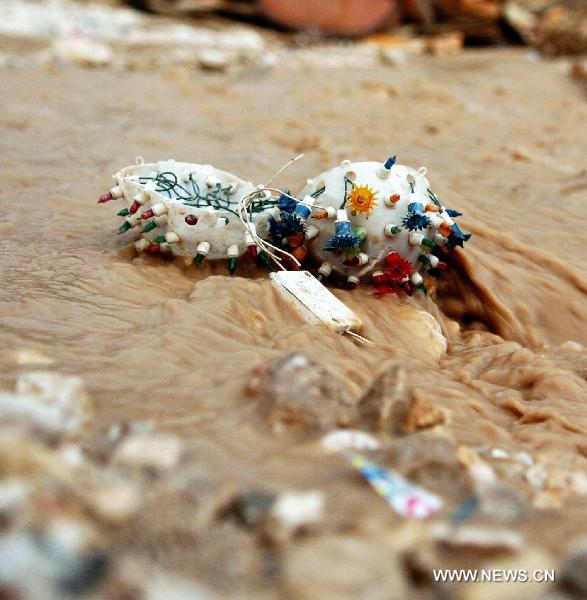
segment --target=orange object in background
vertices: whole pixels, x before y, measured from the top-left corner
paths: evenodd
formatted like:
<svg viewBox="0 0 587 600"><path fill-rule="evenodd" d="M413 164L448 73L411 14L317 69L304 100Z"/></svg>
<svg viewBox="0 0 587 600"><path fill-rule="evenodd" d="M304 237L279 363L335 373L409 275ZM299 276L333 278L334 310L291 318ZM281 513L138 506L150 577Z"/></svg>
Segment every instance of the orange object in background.
<svg viewBox="0 0 587 600"><path fill-rule="evenodd" d="M381 27L398 21L399 12L398 7L400 3L396 0L265 0L259 0L259 7L268 18L285 27L292 29L314 31L328 35L357 36L371 32Z"/></svg>

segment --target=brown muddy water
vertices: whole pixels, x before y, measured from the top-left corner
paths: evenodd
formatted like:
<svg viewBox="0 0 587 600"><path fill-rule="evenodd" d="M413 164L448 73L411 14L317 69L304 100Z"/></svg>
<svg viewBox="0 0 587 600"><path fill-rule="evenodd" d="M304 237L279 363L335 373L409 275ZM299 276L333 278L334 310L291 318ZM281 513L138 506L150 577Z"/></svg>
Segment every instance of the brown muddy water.
<svg viewBox="0 0 587 600"><path fill-rule="evenodd" d="M180 463L164 474L127 474L141 492L141 510L118 525L96 523L113 564L93 594L138 598L143 570L133 579L120 565L130 559L196 583L203 597L392 598L532 598L548 591L544 584L439 584L432 582L432 567L557 569L556 594L583 594L568 552L587 535L587 350L587 321L584 207L587 178L587 101L561 64L530 60L523 51L490 51L443 58L413 57L402 68L336 69L277 67L217 76L171 67L161 72L35 68L1 71L0 242L0 384L7 391L30 364L22 356L33 351L51 360L50 370L84 379L95 413L75 441L97 468L111 469L106 438L114 425L146 421L184 442ZM430 299L376 298L370 289L334 292L365 321L364 335L375 342L369 348L298 319L276 295L265 272L243 263L232 279L223 263L196 268L183 262L137 255L117 233L116 206L96 206L96 198L110 187L110 175L142 154L147 161L169 158L211 164L261 183L298 151L307 153L277 183L297 193L307 179L343 160L379 160L394 152L403 164L427 167L432 186L443 203L463 211L463 229L475 233L464 252L458 253ZM383 447L371 457L442 496L446 506L432 524L403 521L360 479L344 459L324 453L319 437L336 426L370 428ZM309 530L283 538L234 517L234 500L254 490L270 495L289 490L321 490L325 496L323 520ZM306 416L302 403L293 404L289 421L278 423L260 407L273 401L270 365L296 351L307 357L326 397ZM520 535L521 545L501 550L435 539L432 525L444 522L476 489L483 502L461 526ZM413 308L434 314L450 344L439 360L427 324ZM381 405L390 399L402 409L383 420Z"/></svg>

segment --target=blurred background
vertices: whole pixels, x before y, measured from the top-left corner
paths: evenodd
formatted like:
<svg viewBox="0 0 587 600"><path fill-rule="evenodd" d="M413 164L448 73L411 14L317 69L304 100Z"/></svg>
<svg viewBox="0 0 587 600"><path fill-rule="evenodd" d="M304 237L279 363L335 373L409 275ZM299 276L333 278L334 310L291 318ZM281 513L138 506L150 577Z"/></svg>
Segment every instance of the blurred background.
<svg viewBox="0 0 587 600"><path fill-rule="evenodd" d="M4 64L51 61L97 66L111 65L129 67L169 64L196 64L205 69L222 70L247 62L269 67L279 61L279 50L323 45L340 53L321 56L322 61L340 61L345 48L359 49L366 61L400 62L405 55L426 53L445 55L457 53L468 46L526 45L545 55L580 55L587 50L587 3L583 0L324 0L318 3L311 0L146 0L78 2L67 0L36 2L32 0L4 0L0 5L0 33L3 48L0 57ZM299 58L288 54L288 61Z"/></svg>

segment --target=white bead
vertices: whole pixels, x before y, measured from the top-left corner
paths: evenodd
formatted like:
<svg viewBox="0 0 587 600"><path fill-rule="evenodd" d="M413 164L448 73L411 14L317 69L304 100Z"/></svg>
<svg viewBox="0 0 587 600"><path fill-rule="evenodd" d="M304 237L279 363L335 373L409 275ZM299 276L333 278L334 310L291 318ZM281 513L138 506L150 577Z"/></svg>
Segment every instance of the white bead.
<svg viewBox="0 0 587 600"><path fill-rule="evenodd" d="M206 256L208 253L210 249L210 243L206 241L204 241L199 243L196 249L197 254L200 254Z"/></svg>
<svg viewBox="0 0 587 600"><path fill-rule="evenodd" d="M318 270L318 273L324 276L324 277L328 277L332 272L333 268L332 264L324 261Z"/></svg>
<svg viewBox="0 0 587 600"><path fill-rule="evenodd" d="M383 165L378 168L376 172L377 176L381 179L385 179L389 176L390 170L386 169Z"/></svg>
<svg viewBox="0 0 587 600"><path fill-rule="evenodd" d="M227 257L230 258L234 258L238 257L239 253L239 250L238 245L234 244L230 245L227 249Z"/></svg>
<svg viewBox="0 0 587 600"><path fill-rule="evenodd" d="M434 255L428 255L428 260L429 258L431 268L436 268L439 263L440 262L438 257Z"/></svg>
<svg viewBox="0 0 587 600"><path fill-rule="evenodd" d="M134 245L137 251L141 252L147 248L150 244L151 242L145 238L141 238L134 243Z"/></svg>
<svg viewBox="0 0 587 600"><path fill-rule="evenodd" d="M409 244L415 246L419 246L424 238L422 234L415 232L411 232L409 235Z"/></svg>
<svg viewBox="0 0 587 600"><path fill-rule="evenodd" d="M133 197L133 201L137 202L142 205L145 203L148 198L147 193L143 190L141 190Z"/></svg>
<svg viewBox="0 0 587 600"><path fill-rule="evenodd" d="M179 242L180 238L175 232L167 232L165 235L166 241L169 243L175 243Z"/></svg>
<svg viewBox="0 0 587 600"><path fill-rule="evenodd" d="M367 264L369 260L369 255L365 253L360 253L358 256L358 261L359 259L358 266L363 266Z"/></svg>
<svg viewBox="0 0 587 600"><path fill-rule="evenodd" d="M112 188L111 188L110 192L114 199L118 199L122 197L123 196L123 192L121 187L120 186L116 186Z"/></svg>
<svg viewBox="0 0 587 600"><path fill-rule="evenodd" d="M422 277L418 272L414 272L411 277L411 280L413 284L417 286L423 282L423 278Z"/></svg>
<svg viewBox="0 0 587 600"><path fill-rule="evenodd" d="M318 234L318 229L311 225L307 227L305 235L306 239L309 240L314 239Z"/></svg>
<svg viewBox="0 0 587 600"><path fill-rule="evenodd" d="M346 209L342 208L344 209L338 209L336 212L336 222L342 222L349 221L348 215Z"/></svg>
<svg viewBox="0 0 587 600"><path fill-rule="evenodd" d="M159 216L164 214L167 213L167 209L165 205L162 203L157 203L153 205L152 204L151 209L156 216Z"/></svg>

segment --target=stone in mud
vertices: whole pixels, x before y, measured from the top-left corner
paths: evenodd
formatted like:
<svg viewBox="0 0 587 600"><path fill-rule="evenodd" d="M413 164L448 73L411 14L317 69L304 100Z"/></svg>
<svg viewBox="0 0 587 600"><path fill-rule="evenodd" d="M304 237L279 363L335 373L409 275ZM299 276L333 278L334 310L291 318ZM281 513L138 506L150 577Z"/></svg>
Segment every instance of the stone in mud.
<svg viewBox="0 0 587 600"><path fill-rule="evenodd" d="M413 390L411 400L403 426L403 429L407 434L419 429L427 429L448 423L450 418L450 414L448 410L436 404L432 401L426 398L422 393L417 390Z"/></svg>
<svg viewBox="0 0 587 600"><path fill-rule="evenodd" d="M77 377L67 377L55 373L39 371L25 374L18 377L15 394L0 394L0 423L6 426L10 425L22 430L39 433L45 436L55 436L75 431L86 421L91 413L91 406L82 380Z"/></svg>
<svg viewBox="0 0 587 600"><path fill-rule="evenodd" d="M357 420L356 404L346 386L329 371L316 363L312 362L300 353L293 353L271 364L251 383L249 391L259 397L259 410L270 426L277 430L287 425L304 429L325 430L352 424Z"/></svg>
<svg viewBox="0 0 587 600"><path fill-rule="evenodd" d="M563 564L562 571L559 581L559 586L573 594L573 597L579 598L583 598L587 597L587 538L582 538L577 540L573 543Z"/></svg>
<svg viewBox="0 0 587 600"><path fill-rule="evenodd" d="M460 465L454 444L447 438L427 432L417 432L398 438L387 445L378 453L378 462L397 470L410 481L444 497L448 501L459 504L471 495L473 490L467 473Z"/></svg>
<svg viewBox="0 0 587 600"><path fill-rule="evenodd" d="M177 436L160 433L158 434L134 434L124 438L115 451L112 460L115 465L132 469L150 471L157 473L168 471L177 466L182 454L183 448L182 442Z"/></svg>
<svg viewBox="0 0 587 600"><path fill-rule="evenodd" d="M229 505L227 512L233 515L239 522L248 527L255 527L264 521L275 501L276 495L262 490L250 490L250 491L237 495Z"/></svg>
<svg viewBox="0 0 587 600"><path fill-rule="evenodd" d="M281 531L287 535L295 533L310 526L315 525L322 520L324 507L324 494L316 489L302 492L287 491L280 494L275 501L270 510L270 517L274 520Z"/></svg>
<svg viewBox="0 0 587 600"><path fill-rule="evenodd" d="M58 61L84 67L103 67L111 63L113 59L113 53L111 47L106 44L80 37L59 38L53 43L52 50L52 54Z"/></svg>
<svg viewBox="0 0 587 600"><path fill-rule="evenodd" d="M523 540L520 534L510 529L460 525L455 526L444 523L437 523L432 526L431 533L438 543L451 548L476 551L486 553L513 552L518 550L522 545Z"/></svg>
<svg viewBox="0 0 587 600"><path fill-rule="evenodd" d="M138 488L129 483L123 482L109 482L91 483L85 486L83 499L86 507L92 515L103 521L115 525L120 525L137 514L141 506L141 499Z"/></svg>
<svg viewBox="0 0 587 600"><path fill-rule="evenodd" d="M340 429L329 432L321 440L321 446L328 452L339 452L347 450L370 451L376 450L380 447L378 440L370 434L361 430Z"/></svg>
<svg viewBox="0 0 587 600"><path fill-rule="evenodd" d="M109 565L109 557L100 544L93 529L84 522L68 518L50 520L41 527L13 531L0 536L0 589L19 598L34 598L45 599L70 597L88 591L106 575Z"/></svg>
<svg viewBox="0 0 587 600"><path fill-rule="evenodd" d="M360 400L359 409L363 422L372 429L379 431L384 431L396 433L401 433L403 423L407 414L409 402L409 390L406 371L402 366L395 364L385 366L381 372L375 379L367 391Z"/></svg>

